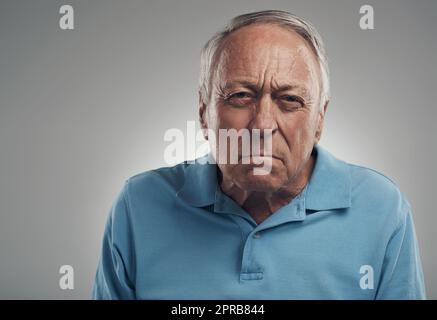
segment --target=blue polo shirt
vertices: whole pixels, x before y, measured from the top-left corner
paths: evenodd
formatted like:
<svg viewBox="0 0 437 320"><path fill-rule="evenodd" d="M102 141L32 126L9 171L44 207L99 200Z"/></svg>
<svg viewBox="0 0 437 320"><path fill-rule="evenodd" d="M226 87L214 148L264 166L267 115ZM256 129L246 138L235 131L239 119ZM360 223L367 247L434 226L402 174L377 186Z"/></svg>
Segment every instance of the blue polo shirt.
<svg viewBox="0 0 437 320"><path fill-rule="evenodd" d="M409 203L393 182L383 175L373 170L341 161L317 144L313 151L316 156L316 163L310 179L303 191L288 204L282 207L258 225L248 213L229 197L222 192L217 182L217 166L213 164L184 163L171 167L144 172L128 179L110 211L104 233L102 251L98 266L92 295L94 299L425 299L425 293L422 267Z"/></svg>

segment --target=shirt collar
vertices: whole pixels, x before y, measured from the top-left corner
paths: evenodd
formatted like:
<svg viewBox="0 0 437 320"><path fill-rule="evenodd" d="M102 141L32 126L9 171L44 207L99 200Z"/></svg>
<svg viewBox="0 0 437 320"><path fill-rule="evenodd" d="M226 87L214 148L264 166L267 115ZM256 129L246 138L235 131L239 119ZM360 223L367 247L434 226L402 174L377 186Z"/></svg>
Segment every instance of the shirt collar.
<svg viewBox="0 0 437 320"><path fill-rule="evenodd" d="M351 179L349 165L345 162L336 158L325 149L318 145L316 145L313 151L317 154L315 166L309 182L307 186L307 190L305 198L305 208L311 210L326 210L347 208L351 206Z"/></svg>
<svg viewBox="0 0 437 320"><path fill-rule="evenodd" d="M208 206L215 202L215 197L216 189L218 185L217 174L218 166L212 161L212 155L210 153L191 162L187 161L184 163L187 165L184 179L184 183L181 189L177 192L177 196L181 198L193 206L198 207Z"/></svg>
<svg viewBox="0 0 437 320"><path fill-rule="evenodd" d="M312 151L316 154L316 160L314 169L309 182L305 188L304 201L305 209L318 211L336 209L347 208L351 206L351 178L348 164L343 161L336 158L330 153L317 144ZM205 156L197 159L192 163L187 165L184 184L181 189L177 192L177 196L183 199L190 204L196 207L202 207L215 204L216 200L216 193L218 184L217 177L217 165L207 162L211 157L211 153Z"/></svg>

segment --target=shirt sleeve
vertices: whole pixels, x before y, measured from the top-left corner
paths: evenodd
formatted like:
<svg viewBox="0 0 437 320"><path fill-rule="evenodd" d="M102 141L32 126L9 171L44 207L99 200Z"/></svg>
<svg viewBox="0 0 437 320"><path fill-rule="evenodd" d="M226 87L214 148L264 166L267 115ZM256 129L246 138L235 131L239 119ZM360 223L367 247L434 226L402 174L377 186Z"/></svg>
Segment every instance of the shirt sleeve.
<svg viewBox="0 0 437 320"><path fill-rule="evenodd" d="M410 206L407 203L405 213L401 218L401 222L388 243L382 269L380 284L375 299L396 300L426 299L424 279L418 244Z"/></svg>
<svg viewBox="0 0 437 320"><path fill-rule="evenodd" d="M133 277L134 258L132 242L132 231L129 216L129 209L126 197L128 182L127 182L110 209L104 231L102 249L97 268L94 285L92 291L92 298L105 300L120 299L124 300L131 299L135 299L135 291Z"/></svg>

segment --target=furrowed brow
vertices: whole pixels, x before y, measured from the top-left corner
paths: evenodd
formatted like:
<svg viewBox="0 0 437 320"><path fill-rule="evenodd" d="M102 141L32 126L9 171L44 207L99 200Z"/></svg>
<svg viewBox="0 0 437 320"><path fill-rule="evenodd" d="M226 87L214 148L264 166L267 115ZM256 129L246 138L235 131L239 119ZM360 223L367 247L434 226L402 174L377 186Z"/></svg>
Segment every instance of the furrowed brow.
<svg viewBox="0 0 437 320"><path fill-rule="evenodd" d="M304 87L300 85L283 85L273 89L275 90L272 91L279 93L277 92L290 91L294 91L300 93L301 95L308 96L308 90Z"/></svg>
<svg viewBox="0 0 437 320"><path fill-rule="evenodd" d="M259 89L257 85L249 81L242 80L238 80L236 81L231 81L225 84L224 89L229 89L233 88L237 86L240 86L248 88L253 91L258 91Z"/></svg>
<svg viewBox="0 0 437 320"><path fill-rule="evenodd" d="M230 81L225 84L223 88L227 90L240 86L245 87L255 92L259 91L260 90L257 84L254 83L250 81L244 80L237 80L233 81ZM275 93L279 93L285 91L294 91L302 95L303 96L309 96L309 92L308 89L301 85L292 85L288 84L286 85L282 85L272 89Z"/></svg>

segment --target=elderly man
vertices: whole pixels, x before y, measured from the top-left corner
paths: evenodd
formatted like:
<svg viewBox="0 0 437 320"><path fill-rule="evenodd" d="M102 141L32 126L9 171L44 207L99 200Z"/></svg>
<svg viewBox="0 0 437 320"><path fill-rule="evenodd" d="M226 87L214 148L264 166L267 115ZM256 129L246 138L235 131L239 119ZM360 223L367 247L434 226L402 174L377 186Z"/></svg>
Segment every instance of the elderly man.
<svg viewBox="0 0 437 320"><path fill-rule="evenodd" d="M343 162L318 145L329 100L328 68L322 41L316 30L303 19L282 11L263 11L238 16L221 32L208 41L202 52L199 103L200 122L206 137L223 129L269 130L272 146L271 154L249 154L250 161L243 163L241 152L236 163L222 162L204 164L199 161L145 172L129 178L112 208L105 229L102 251L92 296L97 299L424 299L425 293L419 252L409 203L392 181L376 171ZM270 162L269 171L264 174L254 174L255 158ZM211 143L211 157L216 158L219 153L219 143Z"/></svg>

